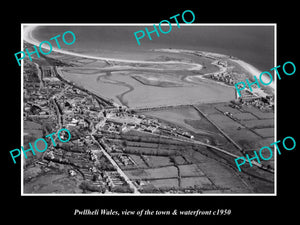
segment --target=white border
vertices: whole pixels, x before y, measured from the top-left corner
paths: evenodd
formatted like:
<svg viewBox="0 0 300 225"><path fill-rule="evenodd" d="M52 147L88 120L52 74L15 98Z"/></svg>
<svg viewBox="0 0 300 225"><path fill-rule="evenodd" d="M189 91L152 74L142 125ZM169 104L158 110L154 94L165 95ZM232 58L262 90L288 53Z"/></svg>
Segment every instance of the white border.
<svg viewBox="0 0 300 225"><path fill-rule="evenodd" d="M21 161L21 196L87 196L128 196L174 196L172 197L181 196L277 196L277 153L274 146L274 193L269 193L265 194L261 193L244 193L246 194L238 193L231 193L199 194L198 193L192 194L156 194L152 193L144 194L132 194L128 193L108 194L71 194L67 193L63 194L51 193L47 194L39 193L24 193L23 168L23 161L24 156L22 154ZM125 23L127 24L119 23L21 23L21 51L23 51L23 30L24 25L31 26L153 26L153 24L158 25L158 23ZM277 23L198 23L186 24L180 23L180 26L274 26L274 68L277 64ZM23 89L24 79L23 75L24 65L22 60L21 65L21 146L23 146L23 131L24 127L23 114ZM276 77L275 82L275 100L274 98L275 106L275 114L274 121L275 119L274 134L274 141L278 140L277 139L277 76L273 76ZM167 26L169 24L160 24L163 26ZM172 23L172 26L177 26L177 24Z"/></svg>
<svg viewBox="0 0 300 225"><path fill-rule="evenodd" d="M23 74L24 68L23 66L24 64L22 59L21 64L21 146L24 146L23 142L24 138L23 139L24 124L23 115L24 113L23 108L24 110L23 99L23 92L24 78ZM21 194L22 196L25 195L24 192L24 187L23 168L23 160L24 154L22 155L21 153ZM22 52L24 48L23 45L23 26L21 23L21 50Z"/></svg>

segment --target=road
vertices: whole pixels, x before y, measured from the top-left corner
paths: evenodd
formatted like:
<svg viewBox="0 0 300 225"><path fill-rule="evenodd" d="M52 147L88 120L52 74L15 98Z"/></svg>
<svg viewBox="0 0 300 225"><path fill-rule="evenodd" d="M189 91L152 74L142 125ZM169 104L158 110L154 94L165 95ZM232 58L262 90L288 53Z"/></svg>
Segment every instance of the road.
<svg viewBox="0 0 300 225"><path fill-rule="evenodd" d="M222 133L223 136L227 139L236 147L241 151L244 150L239 146L241 145L239 145L231 138L216 124L205 115L200 109L195 106L192 107L197 111L205 118L214 126L217 128L220 133Z"/></svg>
<svg viewBox="0 0 300 225"><path fill-rule="evenodd" d="M90 135L93 141L97 144L100 149L100 150L106 157L114 167L120 175L126 182L129 186L134 192L134 194L140 194L140 193L137 188L128 177L118 165L113 158L109 155L107 151L105 151L99 143L94 137L93 135L96 131L97 130L93 129Z"/></svg>
<svg viewBox="0 0 300 225"><path fill-rule="evenodd" d="M241 157L240 155L236 155L228 151L212 145L199 141L190 139L188 138L179 138L171 136L159 135L157 136L159 136L187 142L202 145L211 148L236 159L236 158ZM220 131L230 142L242 152L243 150L239 145L222 130L214 123L208 118L207 118L205 114L195 106L194 105L184 105L186 106L192 106L196 110L202 115ZM135 111L138 111L151 110L168 108L173 107L180 107L185 106L183 105L180 105L176 106L162 106L147 108L129 108L132 109ZM261 169L266 170L272 173L274 173L274 170L263 167L263 165L254 161L251 162L251 163ZM246 162L249 162L246 158ZM158 134L154 134L152 135L156 135Z"/></svg>
<svg viewBox="0 0 300 225"><path fill-rule="evenodd" d="M175 140L179 141L184 142L201 145L211 148L217 151L227 155L235 159L235 158L242 157L229 152L228 150L225 150L215 146L199 141L187 138L181 137L183 138L179 138L171 136L167 136L159 134L155 134L153 133L151 134L157 136L161 137ZM275 171L264 168L261 164L254 161L251 162L251 163L256 166L264 170L267 170L271 172L273 172ZM147 133L149 136L149 133L148 132L140 131L141 132ZM248 162L249 162L247 159L245 160Z"/></svg>
<svg viewBox="0 0 300 225"><path fill-rule="evenodd" d="M235 159L241 156L237 155L236 155L228 151L229 150L222 149L218 147L199 141L186 138L186 139L182 138L178 138L170 136L161 135L157 135L162 137L174 139L180 141L197 144L208 147L222 153L231 157ZM93 140L97 143L104 154L107 157L117 170L118 172L125 180L134 191L135 193L139 193L137 189L130 180L127 176L112 158L100 145L95 139L92 134L94 133L93 131L91 135L93 139ZM229 140L240 150L242 150L240 146L233 140L224 132L220 132ZM275 172L274 171L264 168L261 164L254 161L253 160L252 164L262 169L267 170L271 172ZM149 108L129 108L129 110L133 110L140 111L146 110ZM54 67L54 71L56 72L57 76L61 76L59 74L59 69L56 67ZM171 106L162 106L158 108L173 107ZM87 91L88 94L92 94L94 97L95 95ZM198 107L193 107L198 111L200 110L196 108ZM245 161L249 162L247 159ZM181 104L179 107L182 106ZM108 60L110 59L105 59Z"/></svg>
<svg viewBox="0 0 300 225"><path fill-rule="evenodd" d="M63 119L58 107L59 107L57 102L56 100L58 96L60 98L64 93L64 91L68 88L65 88L58 93L52 96L49 100L49 102L53 102L52 103L55 107L56 114L58 122L57 121L58 125L58 129L55 133L59 131L59 130L63 128ZM54 137L54 141L56 144L56 141L58 137L58 135L57 135L55 136ZM42 153L42 159L44 158L46 151ZM53 144L53 142L51 142L51 147Z"/></svg>
<svg viewBox="0 0 300 225"><path fill-rule="evenodd" d="M43 78L42 80L43 77L42 72L43 72L39 65L38 64L33 62L33 63L35 66L37 70L37 74L40 81L40 88L39 88L40 90L43 86L44 88Z"/></svg>

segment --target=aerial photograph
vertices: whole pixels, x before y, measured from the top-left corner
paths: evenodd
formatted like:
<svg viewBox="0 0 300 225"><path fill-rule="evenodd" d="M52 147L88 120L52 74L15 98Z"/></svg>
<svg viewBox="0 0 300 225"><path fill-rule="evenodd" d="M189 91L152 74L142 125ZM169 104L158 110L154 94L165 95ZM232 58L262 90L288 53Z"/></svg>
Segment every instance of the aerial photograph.
<svg viewBox="0 0 300 225"><path fill-rule="evenodd" d="M254 152L275 141L275 78L270 85L259 87L255 84L242 90L239 96L234 85L247 79L252 82L264 71L268 71L275 66L275 29L273 25L244 24L182 24L179 29L174 23L171 32L164 34L151 33L152 41L146 36L137 43L134 33L140 30L153 29L153 24L22 24L22 37L23 51L33 52L36 48L40 53L24 57L22 61L22 129L23 145L25 149L39 138L44 138L49 143L46 151L27 152L27 159L22 153L22 194L37 195L207 195L275 194L276 182L276 163L274 158L251 165L246 163L239 169L234 159L248 155L254 158ZM56 144L49 138L44 137L63 128L69 129L72 138L67 142L61 142L56 139ZM70 32L62 38L66 30ZM45 43L39 48L41 42Z"/></svg>

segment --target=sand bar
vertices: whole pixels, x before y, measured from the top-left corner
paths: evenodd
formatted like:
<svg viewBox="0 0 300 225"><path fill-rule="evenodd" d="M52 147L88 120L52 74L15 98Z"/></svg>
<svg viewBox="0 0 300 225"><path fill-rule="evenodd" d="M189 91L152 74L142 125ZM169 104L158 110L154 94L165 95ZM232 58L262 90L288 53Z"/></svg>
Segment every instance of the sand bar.
<svg viewBox="0 0 300 225"><path fill-rule="evenodd" d="M86 58L101 60L106 61L111 61L120 62L133 63L152 64L164 64L167 62L153 61L146 61L134 60L130 60L111 58L93 56L81 54L79 53L71 52L53 47L53 51L64 54ZM33 34L32 34L35 28L36 30L37 26L27 26L25 27L24 28L24 32L23 36L24 40L33 45L38 46L40 45L40 41L34 38ZM180 64L191 65L193 69L201 69L202 67L200 64L184 62L176 61L167 61L168 64ZM49 46L42 47L48 50L50 49Z"/></svg>

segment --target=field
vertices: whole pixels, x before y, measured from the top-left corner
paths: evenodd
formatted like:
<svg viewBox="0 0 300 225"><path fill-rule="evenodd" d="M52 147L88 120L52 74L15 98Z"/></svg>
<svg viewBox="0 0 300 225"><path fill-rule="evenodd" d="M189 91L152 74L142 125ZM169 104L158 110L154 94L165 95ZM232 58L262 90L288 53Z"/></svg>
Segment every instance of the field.
<svg viewBox="0 0 300 225"><path fill-rule="evenodd" d="M80 87L84 88L95 94L111 100L118 105L128 107L128 109L115 108L118 119L108 119L104 127L94 128L92 123L78 138L82 137L87 155L80 160L81 154L63 153L61 162L82 163L84 168L92 172L98 169L105 175L104 171L109 171L114 169L121 169L141 192L156 192L172 191L176 192L247 193L260 192L265 191L271 194L273 185L271 175L264 171L245 166L245 173L239 173L234 163L234 157L249 153L271 139L274 131L274 113L264 113L252 106L231 107L229 101L235 99L235 88L207 79L202 79L204 74L216 72L225 68L217 65L225 64L226 57L215 54L200 57L201 52L193 51L180 51L176 54L162 54L155 52L155 61L137 61L105 59L85 59L81 57L57 55L45 62L55 65L58 72L61 77ZM76 184L79 180L74 180L71 174L51 173L46 173L37 183L34 179L30 189L38 189L42 192L77 192ZM156 130L154 134L150 134L146 124L151 121L146 121L142 124L138 121L130 121L136 128L130 128L121 117L131 110L149 117L157 118L160 122L151 124ZM91 135L98 139L99 147L103 151L111 156L103 160L95 158L90 152L91 145L86 145L90 140ZM40 137L45 133L44 125L30 124L24 126L28 131L25 135L26 141ZM244 78L244 72L242 68L229 60L229 66L235 65L234 71ZM81 104L77 109L85 115L90 109ZM117 168L108 163L108 159L112 160L113 165L118 164ZM39 174L39 170L31 170L32 174ZM270 159L267 163L272 167L274 163ZM113 127L112 123L124 124ZM101 117L101 112L93 122ZM93 181L100 177L92 176ZM88 175L81 175L85 180ZM75 112L78 107L72 106ZM62 153L58 148L55 152ZM130 130L119 129L125 127ZM72 168L66 165L65 169Z"/></svg>
<svg viewBox="0 0 300 225"><path fill-rule="evenodd" d="M261 135L261 136L265 138L266 137L274 137L274 128L272 127L270 128L265 128L255 129L254 131Z"/></svg>
<svg viewBox="0 0 300 225"><path fill-rule="evenodd" d="M172 190L181 190L190 189L197 190L197 192L205 192L218 193L222 192L237 193L248 193L253 190L244 184L248 182L243 178L235 175L235 169L223 164L227 162L223 156L201 146L194 146L190 148L185 148L180 151L166 148L161 152L161 150L156 148L152 149L148 142L139 141L135 143L131 139L130 145L138 146L138 143L149 146L144 148L135 147L136 154L128 153L124 152L135 161L135 166L128 166L120 165L129 178L136 182L141 181L144 183L138 187L141 191L146 193L157 192ZM172 154L164 155L167 152L179 152L179 155L173 156ZM137 141L142 139L136 136L139 134L135 132L130 134L134 136ZM151 152L152 150L156 154L145 154L146 151ZM167 140L161 139L165 146L169 146L165 143ZM175 144L173 139L171 146L175 148ZM146 139L143 133L143 139ZM151 141L154 141L153 136Z"/></svg>
<svg viewBox="0 0 300 225"><path fill-rule="evenodd" d="M134 180L141 180L147 183L139 187L142 192L164 191L172 189L179 190L192 189L196 188L199 192L216 193L250 193L257 190L272 191L272 187L270 174L266 174L259 171L259 176L266 177L269 181L265 183L259 180L246 178L249 175L238 174L234 168L236 168L233 158L226 157L221 153L217 152L205 147L193 144L185 144L176 140L168 139L134 131L130 131L116 139L116 136L109 140L115 143L120 143L120 140L126 141L125 147L123 151L134 158L136 163L135 167L123 167L127 175ZM226 137L221 133L219 129L226 133L237 145L251 156L251 151L255 150L270 144L273 136L274 122L270 117L270 113L263 114L262 118L258 118L259 113L250 106L243 106L241 110L229 106L229 103L217 103L213 104L203 104L192 107L193 106L168 107L164 109L154 109L139 113L146 115L168 124L187 130L195 135L196 140L206 140L224 149L237 155L242 155L239 149ZM257 173L257 169L245 166L245 169L251 173ZM275 163L271 160L262 164L273 167ZM232 113L232 118L224 114L226 112ZM266 126L270 128L256 128Z"/></svg>
<svg viewBox="0 0 300 225"><path fill-rule="evenodd" d="M50 173L42 174L44 175L38 177L38 179L26 184L24 187L24 193L37 193L49 193L80 193L83 191L82 190L78 188L76 184L81 182L74 178L70 180L69 176L62 172L57 172L55 173Z"/></svg>
<svg viewBox="0 0 300 225"><path fill-rule="evenodd" d="M256 149L262 147L261 144L268 137L273 137L272 131L274 131L274 113L266 113L261 111L257 109L252 106L242 106L241 110L236 108L230 107L228 103L218 103L216 104L211 104L201 105L197 106L202 112L206 114L209 119L214 123L245 150L250 149ZM223 113L228 112L232 114L232 118ZM265 128L267 129L260 129Z"/></svg>
<svg viewBox="0 0 300 225"><path fill-rule="evenodd" d="M211 134L218 133L217 129L209 123L206 118L202 117L193 107L187 106L185 107L174 107L169 109L159 110L155 110L143 112L140 114L142 114L162 120L170 123L175 124L190 131L194 133L207 134Z"/></svg>
<svg viewBox="0 0 300 225"><path fill-rule="evenodd" d="M29 149L29 143L31 143L33 147L34 146L34 142L39 138L43 137L43 126L35 122L29 121L24 121L24 132L23 139L24 143L23 146L25 150ZM25 162L28 162L35 159L35 158L39 158L41 157L43 153L36 151L35 150L36 155L34 156L31 151L30 151L26 153L26 154L28 158L26 159L23 155L24 159L24 167L27 163ZM42 150L45 146L43 145L45 144L40 141L38 142L37 143L37 147Z"/></svg>
<svg viewBox="0 0 300 225"><path fill-rule="evenodd" d="M174 179L170 178L172 179L154 180L152 180L151 183L155 188L168 189L173 188L177 189L179 188L178 179Z"/></svg>
<svg viewBox="0 0 300 225"><path fill-rule="evenodd" d="M202 190L211 189L209 190L214 189L213 185L210 180L206 177L186 177L181 179L181 187L184 188L192 188L196 186Z"/></svg>
<svg viewBox="0 0 300 225"><path fill-rule="evenodd" d="M192 176L190 177L197 176L203 176L205 175L199 168L196 164L191 164L187 165L179 165L178 168L179 168L181 177Z"/></svg>
<svg viewBox="0 0 300 225"><path fill-rule="evenodd" d="M178 172L175 166L169 166L167 167L158 168L154 168L139 170L141 169L127 171L127 174L129 178L134 180L139 179L148 180L148 179L152 180L153 179L172 178L177 178Z"/></svg>
<svg viewBox="0 0 300 225"><path fill-rule="evenodd" d="M144 160L146 160L148 165L150 166L148 167L157 167L169 165L173 165L173 163L171 162L169 157L157 156L153 156L145 155L144 158Z"/></svg>
<svg viewBox="0 0 300 225"><path fill-rule="evenodd" d="M274 120L274 113L272 112L263 112L256 108L251 106L244 106L242 107L246 109L245 110L249 112L255 116L260 119L270 119Z"/></svg>

